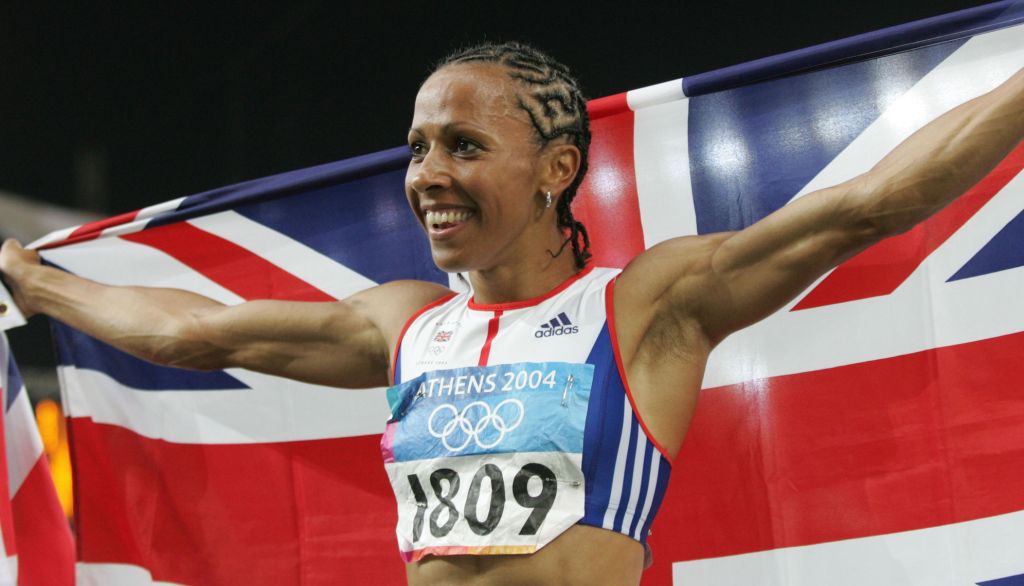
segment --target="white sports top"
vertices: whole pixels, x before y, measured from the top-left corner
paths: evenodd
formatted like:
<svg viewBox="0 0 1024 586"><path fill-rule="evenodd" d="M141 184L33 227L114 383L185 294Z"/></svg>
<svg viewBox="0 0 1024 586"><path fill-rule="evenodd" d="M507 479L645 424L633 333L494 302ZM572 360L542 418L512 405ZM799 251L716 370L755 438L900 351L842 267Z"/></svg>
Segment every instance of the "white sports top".
<svg viewBox="0 0 1024 586"><path fill-rule="evenodd" d="M428 555L533 553L576 523L612 529L644 543L668 483L671 462L638 417L622 371L615 335L612 304L615 269L586 269L544 296L521 302L489 305L475 304L470 293L449 296L425 307L410 319L398 343L394 368L396 385L388 391L392 414L381 442L385 465L398 501L398 541L407 562Z"/></svg>

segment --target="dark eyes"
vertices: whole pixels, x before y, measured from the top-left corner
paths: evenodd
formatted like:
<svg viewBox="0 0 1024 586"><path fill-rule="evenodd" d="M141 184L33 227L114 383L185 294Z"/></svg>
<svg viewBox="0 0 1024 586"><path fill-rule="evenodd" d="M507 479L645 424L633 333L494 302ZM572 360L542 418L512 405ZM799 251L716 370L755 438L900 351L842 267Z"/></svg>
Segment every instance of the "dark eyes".
<svg viewBox="0 0 1024 586"><path fill-rule="evenodd" d="M473 141L464 137L460 137L455 139L451 147L451 153L458 155L470 155L475 154L482 149L480 145ZM418 160L424 158L429 150L428 145L422 142L414 142L409 145L410 153L414 159Z"/></svg>
<svg viewBox="0 0 1024 586"><path fill-rule="evenodd" d="M455 149L454 149L456 153L471 153L476 151L480 148L477 144L470 140L463 138L457 138L455 145Z"/></svg>

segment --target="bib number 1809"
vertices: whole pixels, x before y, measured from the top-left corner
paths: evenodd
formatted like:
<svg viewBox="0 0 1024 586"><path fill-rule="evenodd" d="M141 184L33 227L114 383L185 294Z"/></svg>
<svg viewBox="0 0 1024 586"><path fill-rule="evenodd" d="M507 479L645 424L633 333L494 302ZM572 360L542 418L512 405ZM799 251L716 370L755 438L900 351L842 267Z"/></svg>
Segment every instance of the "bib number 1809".
<svg viewBox="0 0 1024 586"><path fill-rule="evenodd" d="M504 513L506 501L506 493L503 473L498 466L488 463L479 468L470 482L462 513L470 529L479 536L488 535L498 526ZM532 510L519 531L519 535L532 535L536 534L554 503L557 492L557 482L554 471L540 463L528 463L517 472L512 483L512 497L521 507ZM445 537L454 528L460 517L460 512L455 500L460 490L462 481L458 472L449 468L440 468L431 473L429 477L430 488L436 502L428 517L430 534L437 538ZM424 521L431 503L418 475L409 474L407 478L417 505L417 510L413 520L413 541L417 543L422 537ZM484 515L480 515L479 508L484 479L490 482L489 504ZM529 489L530 481L534 478L539 478L540 489L533 495Z"/></svg>

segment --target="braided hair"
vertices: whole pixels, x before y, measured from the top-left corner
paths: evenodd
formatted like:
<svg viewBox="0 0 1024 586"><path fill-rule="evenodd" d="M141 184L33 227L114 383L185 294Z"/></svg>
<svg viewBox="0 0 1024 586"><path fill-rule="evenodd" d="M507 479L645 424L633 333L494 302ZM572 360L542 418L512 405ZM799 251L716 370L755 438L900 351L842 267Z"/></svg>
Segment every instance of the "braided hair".
<svg viewBox="0 0 1024 586"><path fill-rule="evenodd" d="M588 151L591 140L586 102L578 85L566 66L536 48L517 42L487 43L458 50L439 62L434 68L435 72L447 66L475 62L496 63L506 67L509 76L524 86L527 91L518 96L518 106L527 113L542 147L564 135L580 152L580 167L573 180L559 199L556 208L557 225L569 235L557 252L551 253L554 258L563 252L567 244L571 246L577 269L582 269L591 256L589 236L584 225L573 217L570 205L588 168Z"/></svg>

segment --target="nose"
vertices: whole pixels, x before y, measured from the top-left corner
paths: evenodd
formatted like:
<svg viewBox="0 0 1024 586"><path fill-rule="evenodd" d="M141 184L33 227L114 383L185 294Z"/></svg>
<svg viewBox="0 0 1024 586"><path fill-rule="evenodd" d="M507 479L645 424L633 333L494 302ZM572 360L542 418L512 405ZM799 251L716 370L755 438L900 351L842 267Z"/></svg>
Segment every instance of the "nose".
<svg viewBox="0 0 1024 586"><path fill-rule="evenodd" d="M433 147L419 160L414 159L410 162L407 174L407 183L415 192L424 193L433 189L443 189L451 186L451 177L450 160L443 148Z"/></svg>

